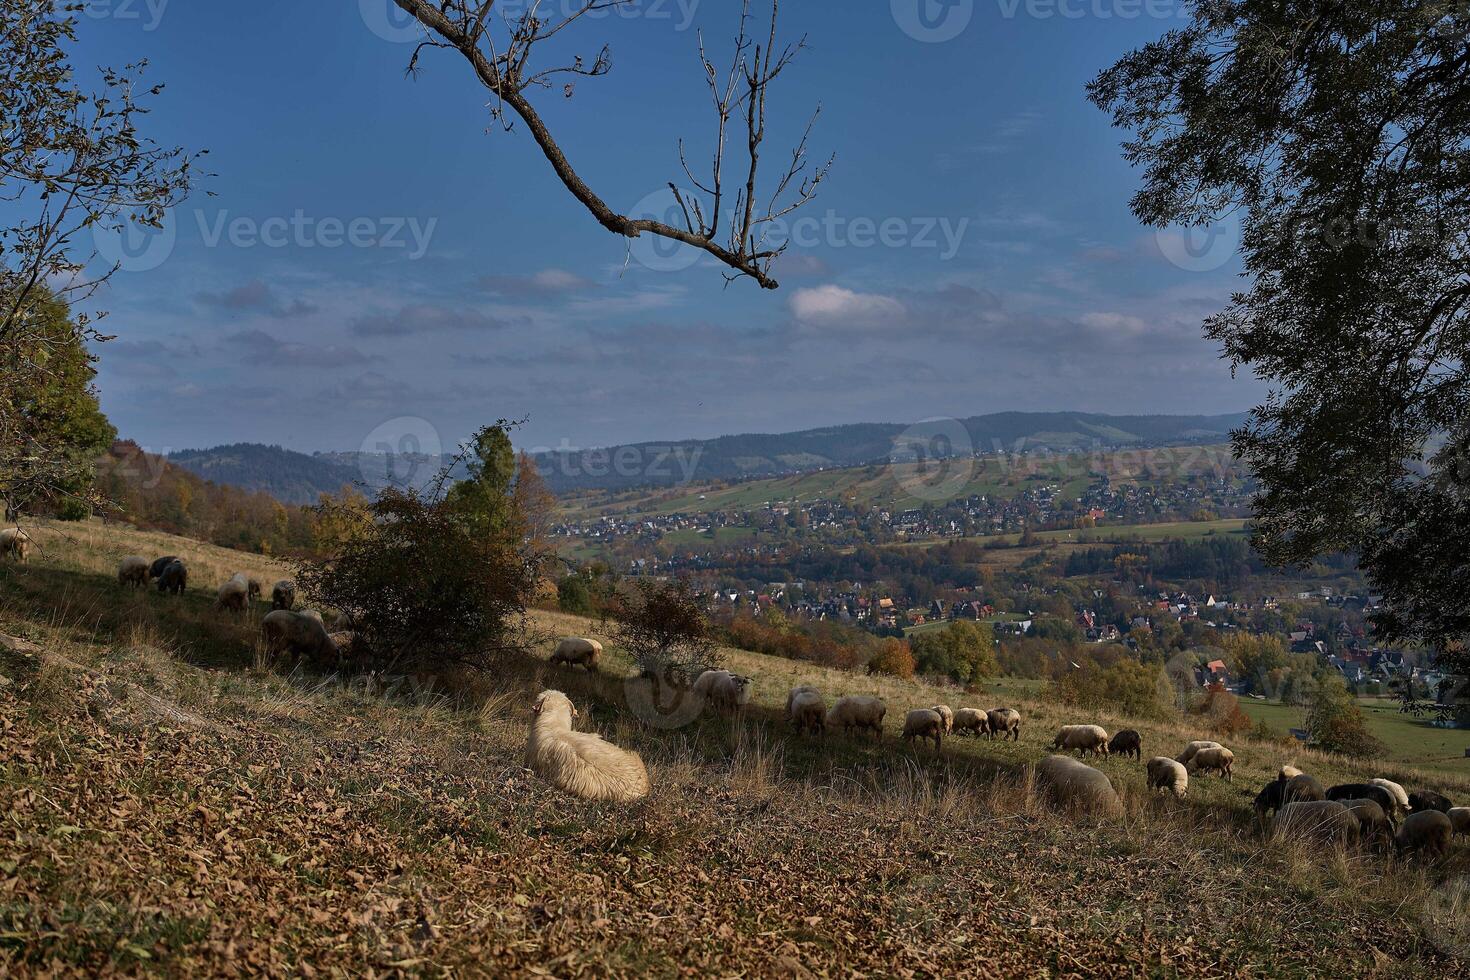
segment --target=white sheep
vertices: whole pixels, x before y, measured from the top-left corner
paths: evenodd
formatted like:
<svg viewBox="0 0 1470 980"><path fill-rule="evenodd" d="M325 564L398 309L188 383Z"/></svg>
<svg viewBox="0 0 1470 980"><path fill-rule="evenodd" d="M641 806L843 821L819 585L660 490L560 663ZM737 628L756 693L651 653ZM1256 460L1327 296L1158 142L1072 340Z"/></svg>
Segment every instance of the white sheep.
<svg viewBox="0 0 1470 980"><path fill-rule="evenodd" d="M1092 754L1108 755L1109 736L1105 729L1097 725L1068 725L1059 730L1052 747L1054 749L1064 749Z"/></svg>
<svg viewBox="0 0 1470 980"><path fill-rule="evenodd" d="M1211 748L1223 748L1221 744L1214 741L1203 740L1190 742L1176 759L1180 764L1188 765L1195 754L1202 749Z"/></svg>
<svg viewBox="0 0 1470 980"><path fill-rule="evenodd" d="M1287 764L1283 764L1278 771L1278 780L1285 781L1289 780L1298 776L1303 775L1303 771L1293 765Z"/></svg>
<svg viewBox="0 0 1470 980"><path fill-rule="evenodd" d="M825 730L826 700L816 688L809 686L799 686L790 692L786 705L786 716L793 729L798 733L808 732L812 734L820 734Z"/></svg>
<svg viewBox="0 0 1470 980"><path fill-rule="evenodd" d="M294 607L297 591L297 587L294 581L284 579L276 582L272 589L272 609L290 610Z"/></svg>
<svg viewBox="0 0 1470 980"><path fill-rule="evenodd" d="M1379 786L1388 792L1393 797L1398 815L1402 815L1407 813L1409 809L1409 800L1407 792L1403 786L1396 782L1381 778L1374 778L1367 781L1370 785Z"/></svg>
<svg viewBox="0 0 1470 980"><path fill-rule="evenodd" d="M119 584L133 588L140 587L147 588L150 563L146 558L134 555L125 557L119 562L117 577Z"/></svg>
<svg viewBox="0 0 1470 980"><path fill-rule="evenodd" d="M939 714L942 720L944 733L948 734L952 732L954 720L954 712L948 705L940 704L932 705L932 710Z"/></svg>
<svg viewBox="0 0 1470 980"><path fill-rule="evenodd" d="M227 610L244 613L248 607L249 595L249 581L245 573L238 573L219 586L214 606L216 610Z"/></svg>
<svg viewBox="0 0 1470 980"><path fill-rule="evenodd" d="M840 728L846 731L853 728L869 730L873 732L877 741L881 741L883 720L886 714L886 704L882 699L872 696L858 695L839 698L827 715L825 724L829 728Z"/></svg>
<svg viewBox="0 0 1470 980"><path fill-rule="evenodd" d="M957 735L969 732L976 734L986 733L988 729L988 717L986 712L980 709L970 708L960 708L955 712L953 722L953 731Z"/></svg>
<svg viewBox="0 0 1470 980"><path fill-rule="evenodd" d="M17 527L0 529L0 558L13 558L22 563L27 561L33 546L33 540L27 532Z"/></svg>
<svg viewBox="0 0 1470 980"><path fill-rule="evenodd" d="M1121 816L1123 812L1122 802L1104 773L1069 756L1050 755L1037 766L1037 773L1055 802L1061 806L1071 806L1099 816Z"/></svg>
<svg viewBox="0 0 1470 980"><path fill-rule="evenodd" d="M751 678L725 670L709 670L702 673L696 680L692 688L693 693L701 696L718 709L739 713L750 702L752 693Z"/></svg>
<svg viewBox="0 0 1470 980"><path fill-rule="evenodd" d="M580 799L628 802L642 798L650 792L650 782L646 767L638 754L613 745L595 734L572 731L572 720L577 713L569 698L562 692L549 690L541 693L534 704L525 757L526 766L557 788Z"/></svg>
<svg viewBox="0 0 1470 980"><path fill-rule="evenodd" d="M1201 771L1216 771L1228 781L1233 781L1232 769L1234 757L1232 750L1222 747L1202 748L1192 756L1187 767L1190 772Z"/></svg>
<svg viewBox="0 0 1470 980"><path fill-rule="evenodd" d="M1019 730L1021 719L1020 712L1012 708L1004 707L988 710L987 715L987 735L993 740L998 733L1002 736L1002 740L1011 739L1019 742Z"/></svg>
<svg viewBox="0 0 1470 980"><path fill-rule="evenodd" d="M910 743L916 738L922 739L933 738L936 754L941 748L941 739L944 732L944 717L935 709L915 709L907 713L902 731L902 738Z"/></svg>
<svg viewBox="0 0 1470 980"><path fill-rule="evenodd" d="M1148 787L1152 790L1171 791L1179 800L1186 796L1188 785L1188 772L1185 766L1173 759L1163 756L1151 758L1147 764Z"/></svg>
<svg viewBox="0 0 1470 980"><path fill-rule="evenodd" d="M603 652L602 644L596 640L578 637L565 637L560 640L548 661L553 665L564 664L571 666L584 666L589 673L597 672L598 664Z"/></svg>

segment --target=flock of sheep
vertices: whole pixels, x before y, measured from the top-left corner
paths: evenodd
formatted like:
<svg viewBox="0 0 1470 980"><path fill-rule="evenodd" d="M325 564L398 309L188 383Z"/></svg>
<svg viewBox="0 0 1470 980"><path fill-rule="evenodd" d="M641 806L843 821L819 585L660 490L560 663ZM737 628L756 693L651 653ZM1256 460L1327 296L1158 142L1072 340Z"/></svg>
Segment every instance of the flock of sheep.
<svg viewBox="0 0 1470 980"><path fill-rule="evenodd" d="M1381 778L1324 789L1318 781L1287 764L1257 796L1254 805L1260 827L1278 835L1299 837L1437 857L1447 854L1454 834L1470 835L1470 807L1453 807L1447 798L1429 791L1409 793L1400 784ZM571 731L571 719L577 715L565 693L547 690L536 700L526 758L527 766L564 791L586 799L633 801L649 792L648 775L641 758L594 735ZM1142 760L1142 737L1136 730L1124 730L1111 737L1101 725L1063 725L1050 744L1054 753L1038 763L1036 774L1054 802L1102 816L1122 816L1123 802L1106 774L1077 756L1115 755ZM828 710L825 697L813 686L792 688L786 701L785 718L797 735L820 735L829 729L870 733L881 741L887 706L881 698L864 695L842 696ZM959 708L939 704L906 712L900 736L907 742L932 740L937 753L946 734L967 734L1020 741L1021 714L1013 708ZM1234 752L1216 741L1191 741L1177 757L1155 756L1145 764L1148 790L1185 799L1191 775L1214 773L1232 782ZM751 699L752 679L723 669L701 672L689 689L717 708L739 712ZM600 642L569 636L559 642L550 659L553 665L581 666L595 672L603 652Z"/></svg>

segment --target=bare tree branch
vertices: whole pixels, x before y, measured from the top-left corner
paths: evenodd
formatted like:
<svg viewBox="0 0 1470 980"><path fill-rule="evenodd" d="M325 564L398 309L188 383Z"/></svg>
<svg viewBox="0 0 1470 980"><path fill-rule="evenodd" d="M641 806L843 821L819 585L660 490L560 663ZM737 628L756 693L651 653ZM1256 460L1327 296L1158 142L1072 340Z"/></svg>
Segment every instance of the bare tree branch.
<svg viewBox="0 0 1470 980"><path fill-rule="evenodd" d="M804 38L777 51L780 0L771 0L770 30L763 46L750 37L751 0L744 0L730 68L722 73L708 55L701 36L698 53L717 121L709 176L697 179L690 166L683 139L678 140L679 166L698 194L669 185L683 216L682 228L649 218L633 218L615 211L583 180L532 103L531 91L550 87L557 77L598 77L611 71L611 50L604 44L591 61L577 55L571 63L533 70L532 59L536 47L595 11L618 7L632 0L583 0L567 14L542 16L542 0L536 0L518 17L502 13L499 26L504 42L495 43L495 0L393 0L425 29L426 39L415 47L407 70L411 76L419 70L419 56L429 48L453 48L471 65L478 82L494 95L490 116L508 131L517 119L527 128L563 185L607 231L632 239L648 233L702 250L728 268L727 281L748 277L769 290L779 285L769 272L787 244L766 247L772 223L811 202L832 165L833 159L807 174L807 150L818 109L793 152L790 166L775 186L764 209L758 209L761 151L765 141L769 89L806 45ZM727 207L724 179L730 124L739 113L746 127L746 172L732 209ZM572 82L562 88L567 98L574 94Z"/></svg>

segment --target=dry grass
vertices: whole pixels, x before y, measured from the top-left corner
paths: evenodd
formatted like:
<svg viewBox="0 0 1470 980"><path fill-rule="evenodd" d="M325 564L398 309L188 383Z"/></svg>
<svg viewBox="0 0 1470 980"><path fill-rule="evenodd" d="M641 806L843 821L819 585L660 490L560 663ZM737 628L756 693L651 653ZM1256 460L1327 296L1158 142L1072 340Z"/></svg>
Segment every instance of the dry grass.
<svg viewBox="0 0 1470 980"><path fill-rule="evenodd" d="M904 708L965 701L953 688L852 675L730 650L732 664L757 678L756 702L742 723L704 715L675 730L646 725L626 707L622 677L550 669L543 661L508 661L492 679L452 677L435 684L316 677L255 660L249 627L211 614L203 595L184 602L118 593L96 563L113 549L102 534L77 557L51 552L35 568L0 575L0 631L26 634L51 654L41 662L0 653L0 732L7 750L0 786L0 973L394 972L517 975L822 974L1132 976L1140 973L1443 976L1464 972L1448 955L1465 952L1466 847L1435 868L1257 838L1245 814L1250 792L1286 758L1274 745L1239 742L1237 783L1197 779L1185 803L1146 794L1139 762L1102 761L1124 798L1126 816L1113 822L1053 811L1031 776L1065 710L1026 699L1021 743L946 740L943 754L905 748L891 735ZM531 696L546 685L567 689L582 710L582 725L644 754L656 789L635 806L575 803L536 780L519 765ZM891 702L885 742L793 739L775 717L795 682L833 693L877 693ZM1148 755L1195 735L1183 721L1140 725ZM548 632L599 635L594 623L547 612L536 617ZM1360 773L1347 761L1296 754L1331 779ZM1464 797L1464 787L1448 777L1424 783ZM609 648L610 672L626 664Z"/></svg>

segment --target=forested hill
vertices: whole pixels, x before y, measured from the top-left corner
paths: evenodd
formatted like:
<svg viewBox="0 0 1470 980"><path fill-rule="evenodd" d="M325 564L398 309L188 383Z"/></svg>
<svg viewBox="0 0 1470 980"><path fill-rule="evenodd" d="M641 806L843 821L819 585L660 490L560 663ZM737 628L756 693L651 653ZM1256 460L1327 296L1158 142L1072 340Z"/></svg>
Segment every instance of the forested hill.
<svg viewBox="0 0 1470 980"><path fill-rule="evenodd" d="M958 454L973 452L1070 451L1221 442L1246 420L1244 413L1212 416L1118 416L1067 412L1045 413L1006 412L955 420L908 425L893 423L855 424L778 434L731 435L705 440L634 444L582 451L541 453L536 458L552 491L679 485L694 480L721 480L773 476L862 465L893 459L913 458L915 446L954 446Z"/></svg>
<svg viewBox="0 0 1470 980"><path fill-rule="evenodd" d="M282 502L292 504L315 504L322 493L339 493L343 487L364 480L356 467L274 446L243 443L202 450L185 450L169 455L169 462L211 481L252 491L264 491Z"/></svg>

